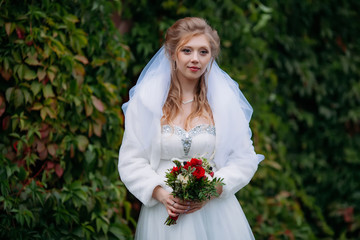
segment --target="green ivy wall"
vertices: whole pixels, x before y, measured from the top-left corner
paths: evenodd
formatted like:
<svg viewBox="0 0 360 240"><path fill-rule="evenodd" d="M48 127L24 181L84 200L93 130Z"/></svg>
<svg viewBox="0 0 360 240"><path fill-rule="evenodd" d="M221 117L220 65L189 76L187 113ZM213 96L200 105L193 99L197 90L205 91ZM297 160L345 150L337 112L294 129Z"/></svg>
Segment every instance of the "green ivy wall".
<svg viewBox="0 0 360 240"><path fill-rule="evenodd" d="M125 76L130 58L130 52L111 20L112 12L120 12L122 7L120 2L98 1L0 1L0 8L0 70L1 74L0 97L0 115L1 125L0 140L0 239L132 239L131 227L135 224L130 215L131 205L125 200L126 190L120 181L116 170L118 149L121 142L123 117L120 108L122 99L120 91L127 88Z"/></svg>
<svg viewBox="0 0 360 240"><path fill-rule="evenodd" d="M139 204L126 190L120 181L116 170L117 156L123 130L123 118L120 107L127 98L128 88L134 84L141 70L163 43L164 32L178 19L187 16L204 17L220 33L222 50L219 65L234 78L254 108L254 115L251 124L256 151L266 156L252 182L237 194L257 239L360 239L360 135L360 24L360 2L356 0L298 1L219 0L109 1L102 0L66 1L2 1L0 3L0 123L0 238L21 239L132 239Z"/></svg>

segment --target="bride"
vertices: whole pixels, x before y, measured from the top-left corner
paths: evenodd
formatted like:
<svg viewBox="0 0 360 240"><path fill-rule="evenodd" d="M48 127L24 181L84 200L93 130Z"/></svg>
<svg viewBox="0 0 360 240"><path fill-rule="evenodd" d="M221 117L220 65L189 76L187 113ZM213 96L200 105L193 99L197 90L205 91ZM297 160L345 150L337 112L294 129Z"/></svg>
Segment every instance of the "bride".
<svg viewBox="0 0 360 240"><path fill-rule="evenodd" d="M168 239L200 240L221 239L225 240L244 239L254 239L253 235L242 209L234 194L249 183L263 157L254 152L249 125L252 109L234 81L219 68L215 60L219 53L220 41L217 32L208 25L204 19L191 17L177 20L167 31L164 45L143 70L135 87L130 90L130 100L123 107L125 115L125 132L119 155L118 167L121 179L132 194L143 203L136 231L135 238L140 240L151 239L157 240ZM193 157L206 157L212 164L216 177L223 178L224 186L218 184L217 189L219 197L203 202L186 202L171 195L172 189L165 185L165 172L174 166L171 158L178 158L186 161ZM179 216L176 225L168 226L163 223L169 215L174 217Z"/></svg>

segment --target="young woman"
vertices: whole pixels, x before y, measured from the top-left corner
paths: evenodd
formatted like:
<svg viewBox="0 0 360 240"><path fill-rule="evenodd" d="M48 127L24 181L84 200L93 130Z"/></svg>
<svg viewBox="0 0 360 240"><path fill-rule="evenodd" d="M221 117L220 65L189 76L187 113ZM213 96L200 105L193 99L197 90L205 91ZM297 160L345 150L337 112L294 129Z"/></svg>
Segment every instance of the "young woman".
<svg viewBox="0 0 360 240"><path fill-rule="evenodd" d="M220 69L214 60L219 53L220 41L217 33L202 18L185 18L179 20L167 30L165 43L144 69L136 85L130 92L130 101L122 106L125 113L125 133L120 151L118 168L122 180L126 186L143 204L136 231L136 239L152 239L156 240L167 239L205 240L216 239L228 240L241 239L254 239L253 235L239 203L234 194L250 181L263 157L254 153L249 126L252 109L234 81ZM203 202L186 202L171 195L172 190L165 185L165 172L174 166L171 159L176 157L185 161L191 158L200 156L208 159L215 169L215 177L223 178L225 185L216 187L219 197ZM168 226L163 224L168 216L179 216L176 225Z"/></svg>

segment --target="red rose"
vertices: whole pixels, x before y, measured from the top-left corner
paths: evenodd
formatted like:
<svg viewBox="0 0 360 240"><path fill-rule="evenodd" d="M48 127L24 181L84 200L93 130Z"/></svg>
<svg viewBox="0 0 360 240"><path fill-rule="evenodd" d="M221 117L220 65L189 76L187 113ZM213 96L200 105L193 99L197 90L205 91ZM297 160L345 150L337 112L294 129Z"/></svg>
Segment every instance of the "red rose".
<svg viewBox="0 0 360 240"><path fill-rule="evenodd" d="M176 217L169 216L169 218L176 221L177 220L179 216L174 216Z"/></svg>
<svg viewBox="0 0 360 240"><path fill-rule="evenodd" d="M202 160L194 158L192 158L190 162L191 165L193 166L202 165Z"/></svg>
<svg viewBox="0 0 360 240"><path fill-rule="evenodd" d="M212 177L214 177L214 172L211 172L209 175Z"/></svg>
<svg viewBox="0 0 360 240"><path fill-rule="evenodd" d="M194 172L192 173L194 177L195 176L198 180L199 179L203 177L205 177L205 169L202 167L194 167L196 168Z"/></svg>
<svg viewBox="0 0 360 240"><path fill-rule="evenodd" d="M178 173L180 169L177 167L173 167L173 170L172 168L171 174L174 174Z"/></svg>
<svg viewBox="0 0 360 240"><path fill-rule="evenodd" d="M192 166L190 162L187 162L184 166L185 169L188 170L188 168Z"/></svg>

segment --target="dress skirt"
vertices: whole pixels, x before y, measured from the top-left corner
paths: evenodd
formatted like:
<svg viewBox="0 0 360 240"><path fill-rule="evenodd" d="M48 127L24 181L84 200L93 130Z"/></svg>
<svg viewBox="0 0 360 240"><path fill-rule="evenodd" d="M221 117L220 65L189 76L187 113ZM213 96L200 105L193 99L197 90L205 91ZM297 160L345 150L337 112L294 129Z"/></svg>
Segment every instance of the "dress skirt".
<svg viewBox="0 0 360 240"><path fill-rule="evenodd" d="M168 216L165 206L161 202L151 207L143 205L140 213L135 236L135 240L248 240L255 239L242 209L234 194L233 196L215 198L209 201L199 210L195 212L187 214L181 214L177 220L177 224L169 226L164 224ZM185 153L184 159L194 156L202 156L210 160L215 148L215 128L208 125L199 125L188 132L178 126L173 129L169 126L164 125L162 131L161 154L162 158L156 171L165 181L165 173L175 165L170 159L175 156L183 156ZM171 188L164 186L167 191L172 192ZM212 163L214 171L216 171L216 167Z"/></svg>
<svg viewBox="0 0 360 240"><path fill-rule="evenodd" d="M142 206L137 228L135 239L140 240L237 240L235 239L243 240L254 239L254 237L241 207L235 196L233 196L226 198L219 198L210 200L203 208L193 213L180 215L175 225L168 226L164 224L165 221L168 216L166 209L163 204L160 203L152 207Z"/></svg>

